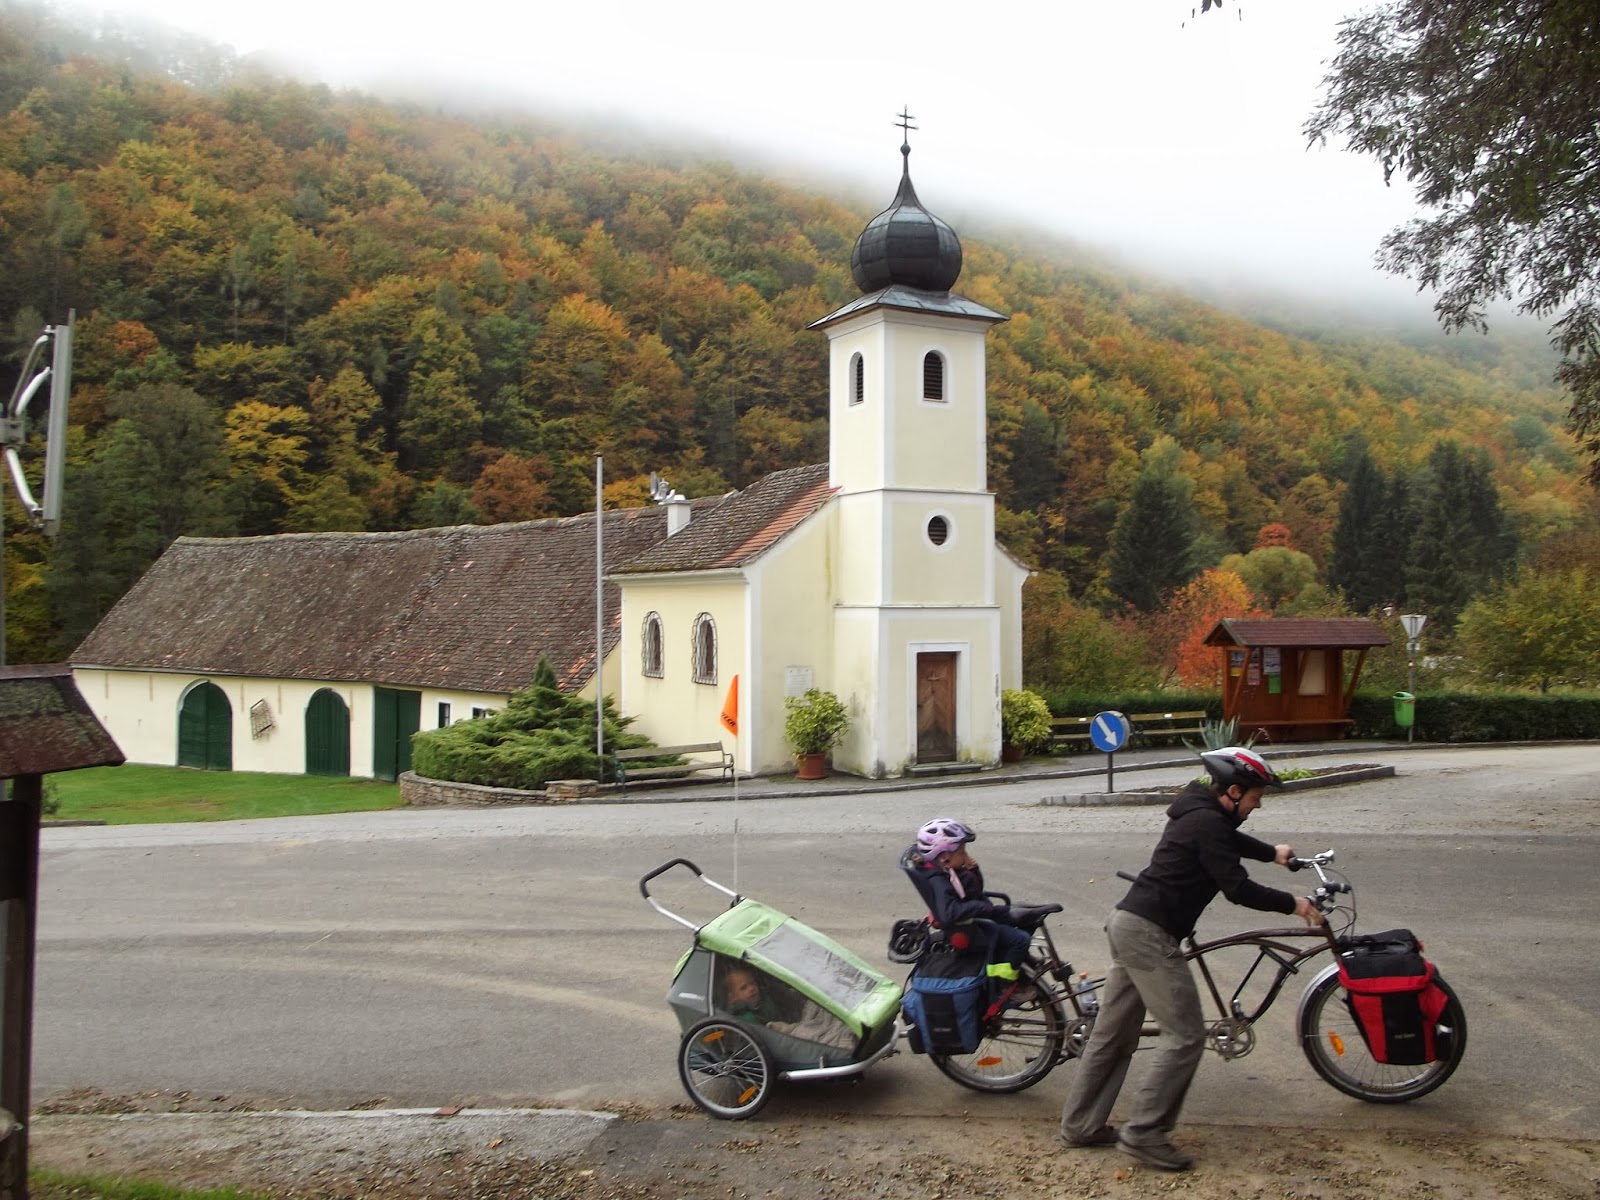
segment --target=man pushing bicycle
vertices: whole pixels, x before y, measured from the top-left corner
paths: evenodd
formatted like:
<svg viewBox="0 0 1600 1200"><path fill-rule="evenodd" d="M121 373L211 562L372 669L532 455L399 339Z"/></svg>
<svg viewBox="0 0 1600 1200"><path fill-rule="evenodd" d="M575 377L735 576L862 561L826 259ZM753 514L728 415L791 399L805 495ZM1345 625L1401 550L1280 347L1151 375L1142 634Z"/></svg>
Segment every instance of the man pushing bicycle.
<svg viewBox="0 0 1600 1200"><path fill-rule="evenodd" d="M1252 909L1298 915L1313 927L1324 920L1309 899L1255 883L1242 866L1242 858L1288 865L1294 853L1290 844L1270 845L1242 832L1239 827L1259 806L1265 789L1281 785L1278 776L1258 753L1237 745L1201 753L1211 783L1194 782L1181 791L1167 811L1168 822L1150 860L1106 922L1112 965L1101 993L1101 1008L1064 1103L1059 1138L1068 1147L1115 1146L1147 1166L1170 1171L1189 1170L1195 1160L1169 1141L1204 1047L1205 1029L1199 993L1180 946L1218 892L1232 902ZM1147 1010L1161 1028L1155 1056L1120 1131L1107 1123L1138 1045Z"/></svg>

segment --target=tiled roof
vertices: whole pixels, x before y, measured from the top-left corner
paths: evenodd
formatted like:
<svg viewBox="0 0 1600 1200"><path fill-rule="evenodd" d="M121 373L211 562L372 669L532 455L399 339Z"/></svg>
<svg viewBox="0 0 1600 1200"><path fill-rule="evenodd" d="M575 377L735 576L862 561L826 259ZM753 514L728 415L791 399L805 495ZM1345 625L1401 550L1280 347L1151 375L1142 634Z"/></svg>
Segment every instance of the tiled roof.
<svg viewBox="0 0 1600 1200"><path fill-rule="evenodd" d="M1375 622L1363 619L1278 618L1256 619L1233 618L1221 620L1204 641L1209 645L1236 645L1242 647L1298 647L1353 648L1389 645L1391 640Z"/></svg>
<svg viewBox="0 0 1600 1200"><path fill-rule="evenodd" d="M832 496L834 489L829 486L827 463L778 471L723 499L707 511L696 511L691 525L624 564L616 573L626 575L661 572L698 571L735 568L749 562L819 508Z"/></svg>
<svg viewBox="0 0 1600 1200"><path fill-rule="evenodd" d="M593 674L595 629L594 516L585 515L540 521L369 534L335 533L176 541L78 647L70 659L77 666L376 683L509 694L527 685L540 655L548 655L564 688L581 687ZM606 512L603 533L605 568L609 573L666 538L665 510L655 507ZM608 653L618 639L619 589L609 582L604 587L604 640ZM720 508L721 501L695 501L694 513Z"/></svg>

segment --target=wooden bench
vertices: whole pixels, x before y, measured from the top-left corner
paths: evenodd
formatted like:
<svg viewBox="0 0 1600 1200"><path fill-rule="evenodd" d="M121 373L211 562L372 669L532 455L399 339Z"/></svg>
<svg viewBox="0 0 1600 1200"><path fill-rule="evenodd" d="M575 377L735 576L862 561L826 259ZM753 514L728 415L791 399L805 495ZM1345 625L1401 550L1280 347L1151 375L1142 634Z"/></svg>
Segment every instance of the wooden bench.
<svg viewBox="0 0 1600 1200"><path fill-rule="evenodd" d="M1208 714L1203 710L1156 712L1125 714L1130 726L1129 745L1137 739L1144 743L1156 738L1203 734ZM1051 738L1052 748L1058 743L1088 743L1093 715L1053 717L1051 721L1052 731ZM1070 745L1071 750L1080 747Z"/></svg>
<svg viewBox="0 0 1600 1200"><path fill-rule="evenodd" d="M675 776L680 777L701 771L717 770L728 783L733 780L734 762L733 755L724 749L719 740L701 743L635 748L613 752L618 782L624 786L634 780L657 777ZM694 761L678 764L655 766L629 767L630 763L656 759L714 754L715 761Z"/></svg>

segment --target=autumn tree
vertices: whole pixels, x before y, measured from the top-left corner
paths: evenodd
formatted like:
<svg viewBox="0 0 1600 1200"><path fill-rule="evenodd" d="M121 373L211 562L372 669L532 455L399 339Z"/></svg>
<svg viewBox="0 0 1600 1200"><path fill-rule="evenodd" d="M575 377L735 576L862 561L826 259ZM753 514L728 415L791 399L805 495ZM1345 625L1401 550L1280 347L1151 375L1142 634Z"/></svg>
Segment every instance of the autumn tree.
<svg viewBox="0 0 1600 1200"><path fill-rule="evenodd" d="M1141 635L1072 600L1067 582L1061 575L1044 571L1030 579L1024 587L1022 604L1023 677L1028 687L1052 691L1102 694L1147 688L1155 683L1152 673L1143 665L1144 651Z"/></svg>
<svg viewBox="0 0 1600 1200"><path fill-rule="evenodd" d="M1260 546L1244 555L1226 555L1218 566L1221 571L1232 574L1243 581L1257 605L1270 613L1298 596L1316 580L1316 567L1310 556L1281 544Z"/></svg>
<svg viewBox="0 0 1600 1200"><path fill-rule="evenodd" d="M1590 687L1600 684L1600 574L1584 565L1561 570L1524 571L1517 579L1470 603L1462 614L1456 644L1481 682L1502 686L1536 686L1542 694L1555 685Z"/></svg>

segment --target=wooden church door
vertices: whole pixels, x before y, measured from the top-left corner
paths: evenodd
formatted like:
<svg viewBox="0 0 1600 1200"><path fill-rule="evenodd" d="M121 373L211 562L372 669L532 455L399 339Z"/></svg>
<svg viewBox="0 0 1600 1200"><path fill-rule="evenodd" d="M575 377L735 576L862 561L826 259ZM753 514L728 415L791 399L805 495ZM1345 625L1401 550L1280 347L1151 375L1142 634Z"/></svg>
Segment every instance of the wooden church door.
<svg viewBox="0 0 1600 1200"><path fill-rule="evenodd" d="M957 652L930 652L917 654L917 763L952 761L956 755L956 686Z"/></svg>

